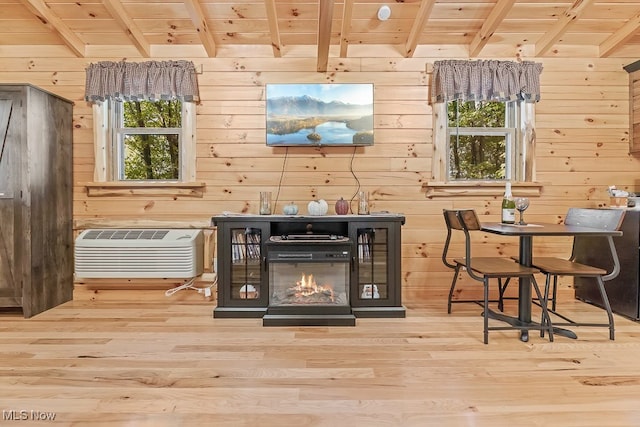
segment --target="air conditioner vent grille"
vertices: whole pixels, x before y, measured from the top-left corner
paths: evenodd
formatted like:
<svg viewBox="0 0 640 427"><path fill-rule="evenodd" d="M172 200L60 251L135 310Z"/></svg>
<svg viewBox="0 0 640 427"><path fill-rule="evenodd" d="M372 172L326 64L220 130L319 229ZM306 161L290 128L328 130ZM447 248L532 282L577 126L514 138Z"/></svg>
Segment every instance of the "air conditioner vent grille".
<svg viewBox="0 0 640 427"><path fill-rule="evenodd" d="M83 237L83 239L106 240L162 240L169 232L169 230L122 230L106 229L104 230L89 230Z"/></svg>

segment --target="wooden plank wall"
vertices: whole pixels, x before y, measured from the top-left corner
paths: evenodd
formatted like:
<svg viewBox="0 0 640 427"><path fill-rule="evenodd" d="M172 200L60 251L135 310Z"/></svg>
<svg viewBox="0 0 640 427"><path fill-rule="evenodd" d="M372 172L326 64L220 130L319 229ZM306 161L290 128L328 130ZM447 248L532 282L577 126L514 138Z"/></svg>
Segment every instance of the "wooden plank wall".
<svg viewBox="0 0 640 427"><path fill-rule="evenodd" d="M428 102L429 86L428 64L442 58L465 58L459 48L419 51L414 58L403 58L393 51L369 49L367 55L344 58L330 57L328 73L316 73L316 48L285 53L284 58L271 58L269 52L253 56L252 51L220 52L219 58L184 57L191 60L202 70L199 80L202 102L197 109L197 180L207 182L203 198L150 196L122 197L88 197L81 183L93 181L92 109L83 99L86 64L100 60L121 60L118 52L84 58L71 58L62 49L35 49L26 54L22 50L0 47L0 82L32 83L74 101L74 218L79 221L99 218L201 222L223 211L257 213L259 192L268 190L277 195L277 212L286 203L294 200L305 214L307 201L321 197L332 203L340 197L351 198L356 190L356 176L364 190L370 191L373 211L385 210L404 213L407 218L403 233L402 264L404 301L445 297L451 277L440 261L445 229L441 214L442 208L475 207L483 220L499 220L500 197L459 197L426 199L424 185L431 177L432 133L432 111ZM622 67L638 59L580 57L578 50L575 57L534 59L544 64L542 79L542 100L537 106L536 124L537 140L537 180L544 183L542 196L533 200L526 214L529 221L560 221L569 206L595 207L607 204L606 186L640 190L639 160L628 153L629 123L629 77ZM293 82L338 83L375 83L375 147L359 148L325 148L274 149L265 147L264 84ZM478 239L484 254L516 255L517 241L482 234ZM567 239L536 242L536 254L560 254L568 249ZM517 57L509 49L491 58L513 60Z"/></svg>

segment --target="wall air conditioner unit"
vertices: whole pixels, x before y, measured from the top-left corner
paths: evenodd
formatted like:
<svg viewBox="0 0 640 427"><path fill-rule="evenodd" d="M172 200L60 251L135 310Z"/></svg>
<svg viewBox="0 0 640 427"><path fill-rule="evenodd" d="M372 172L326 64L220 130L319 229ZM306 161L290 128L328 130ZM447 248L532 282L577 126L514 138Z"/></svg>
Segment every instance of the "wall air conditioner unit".
<svg viewBox="0 0 640 427"><path fill-rule="evenodd" d="M82 232L75 240L75 274L77 278L192 278L203 274L204 255L203 234L201 230L187 229L89 229Z"/></svg>

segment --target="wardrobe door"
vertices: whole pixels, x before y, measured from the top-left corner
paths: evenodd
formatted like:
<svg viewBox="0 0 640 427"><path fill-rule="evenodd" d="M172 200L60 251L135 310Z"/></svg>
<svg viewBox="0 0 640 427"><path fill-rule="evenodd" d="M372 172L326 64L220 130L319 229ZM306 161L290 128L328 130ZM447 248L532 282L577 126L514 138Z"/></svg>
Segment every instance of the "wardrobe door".
<svg viewBox="0 0 640 427"><path fill-rule="evenodd" d="M18 164L19 146L21 127L17 122L20 118L19 110L15 92L6 92L0 91L0 307L22 307L22 287L19 270L16 269L16 236L15 232L16 220L16 206L19 198L18 181L20 177L13 168Z"/></svg>

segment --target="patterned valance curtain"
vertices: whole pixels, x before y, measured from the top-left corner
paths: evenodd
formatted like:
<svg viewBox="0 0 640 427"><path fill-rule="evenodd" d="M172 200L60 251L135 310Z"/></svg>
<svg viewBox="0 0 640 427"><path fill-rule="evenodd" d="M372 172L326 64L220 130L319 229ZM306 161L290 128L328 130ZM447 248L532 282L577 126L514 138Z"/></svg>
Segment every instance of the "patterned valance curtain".
<svg viewBox="0 0 640 427"><path fill-rule="evenodd" d="M435 62L433 67L431 88L432 92L432 102L446 102L454 100L471 101L498 101L521 100L528 102L536 102L540 100L540 82L539 78L543 68L541 63L536 63L529 61L519 62L491 60L444 60Z"/></svg>
<svg viewBox="0 0 640 427"><path fill-rule="evenodd" d="M103 61L90 64L86 71L86 77L85 100L90 101L103 101L107 99L129 100L149 100L178 99L182 101L199 101L199 95L195 65L189 61L176 61L122 62Z"/></svg>

